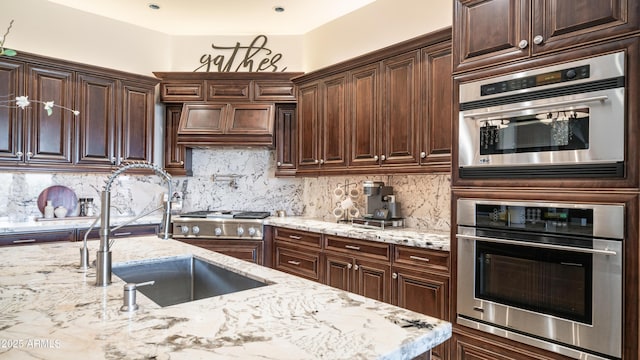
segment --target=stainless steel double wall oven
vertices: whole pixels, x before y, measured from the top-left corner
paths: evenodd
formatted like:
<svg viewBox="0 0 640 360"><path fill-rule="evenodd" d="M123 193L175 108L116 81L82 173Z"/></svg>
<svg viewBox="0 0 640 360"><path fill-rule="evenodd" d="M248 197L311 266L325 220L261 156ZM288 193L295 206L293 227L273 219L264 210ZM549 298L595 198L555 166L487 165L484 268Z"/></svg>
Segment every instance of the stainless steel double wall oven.
<svg viewBox="0 0 640 360"><path fill-rule="evenodd" d="M622 325L623 253L625 208L621 205L607 205L466 199L457 199L457 323L579 359L613 359L621 357Z"/></svg>

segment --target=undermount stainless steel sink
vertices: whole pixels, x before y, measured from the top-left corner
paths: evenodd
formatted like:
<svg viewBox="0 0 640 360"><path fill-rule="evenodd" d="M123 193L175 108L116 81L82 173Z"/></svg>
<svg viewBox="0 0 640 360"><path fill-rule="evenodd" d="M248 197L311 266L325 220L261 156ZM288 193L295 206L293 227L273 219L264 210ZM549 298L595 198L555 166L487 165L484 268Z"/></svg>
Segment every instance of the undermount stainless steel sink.
<svg viewBox="0 0 640 360"><path fill-rule="evenodd" d="M156 281L153 285L140 287L136 289L158 304L163 307L177 304L270 285L267 283L256 280L213 264L194 256L179 257L162 258L138 261L131 263L114 264L112 268L113 273L127 283L142 283L150 281Z"/></svg>

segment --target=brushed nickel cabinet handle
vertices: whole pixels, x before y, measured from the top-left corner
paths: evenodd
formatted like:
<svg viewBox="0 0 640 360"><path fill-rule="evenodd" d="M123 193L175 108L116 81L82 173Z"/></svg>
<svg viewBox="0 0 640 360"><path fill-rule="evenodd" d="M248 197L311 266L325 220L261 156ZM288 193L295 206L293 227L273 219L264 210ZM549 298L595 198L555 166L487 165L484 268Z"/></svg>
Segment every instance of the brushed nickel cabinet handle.
<svg viewBox="0 0 640 360"><path fill-rule="evenodd" d="M120 233L114 233L113 236L127 236L132 235L132 232L124 232Z"/></svg>
<svg viewBox="0 0 640 360"><path fill-rule="evenodd" d="M518 43L518 47L521 49L525 49L528 45L528 41L523 39L524 40L522 40Z"/></svg>
<svg viewBox="0 0 640 360"><path fill-rule="evenodd" d="M31 243L36 242L36 239L22 239L18 240L14 240L13 242L14 244L27 243Z"/></svg>
<svg viewBox="0 0 640 360"><path fill-rule="evenodd" d="M289 235L289 238L297 240L299 240L303 238L300 236L293 235Z"/></svg>
<svg viewBox="0 0 640 360"><path fill-rule="evenodd" d="M297 266L298 266L302 263L298 261L288 260L287 263Z"/></svg>
<svg viewBox="0 0 640 360"><path fill-rule="evenodd" d="M360 247L352 245L345 245L345 248L358 251L360 250Z"/></svg>
<svg viewBox="0 0 640 360"><path fill-rule="evenodd" d="M430 259L422 257L416 256L411 255L411 256L408 257L411 259L425 262L429 262L430 260Z"/></svg>
<svg viewBox="0 0 640 360"><path fill-rule="evenodd" d="M536 35L533 40L534 44L538 45L542 43L543 43L544 39L545 38L541 35Z"/></svg>

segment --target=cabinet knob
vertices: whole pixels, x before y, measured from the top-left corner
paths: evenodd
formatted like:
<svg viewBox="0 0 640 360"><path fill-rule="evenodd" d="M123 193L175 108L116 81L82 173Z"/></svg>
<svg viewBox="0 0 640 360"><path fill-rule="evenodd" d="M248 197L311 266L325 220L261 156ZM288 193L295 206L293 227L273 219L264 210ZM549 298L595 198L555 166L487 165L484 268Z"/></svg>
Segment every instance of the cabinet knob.
<svg viewBox="0 0 640 360"><path fill-rule="evenodd" d="M348 269L351 269L353 266L350 262L347 266Z"/></svg>
<svg viewBox="0 0 640 360"><path fill-rule="evenodd" d="M182 166L184 165L184 161L181 160L180 163L181 167Z"/></svg>
<svg viewBox="0 0 640 360"><path fill-rule="evenodd" d="M32 158L33 154L30 150L28 153L27 151L27 161L28 161Z"/></svg>
<svg viewBox="0 0 640 360"><path fill-rule="evenodd" d="M279 161L277 163L278 168L279 167L283 164Z"/></svg>
<svg viewBox="0 0 640 360"><path fill-rule="evenodd" d="M376 155L372 158L376 161L380 160L378 159L380 158Z"/></svg>
<svg viewBox="0 0 640 360"><path fill-rule="evenodd" d="M357 271L359 270L359 265L355 264L354 266L354 270Z"/></svg>
<svg viewBox="0 0 640 360"><path fill-rule="evenodd" d="M325 160L324 159L320 159L320 163L321 165L325 163Z"/></svg>
<svg viewBox="0 0 640 360"><path fill-rule="evenodd" d="M380 160L383 161L387 160L386 159L386 157L384 154L380 156Z"/></svg>
<svg viewBox="0 0 640 360"><path fill-rule="evenodd" d="M394 272L393 274L392 272L392 279L397 279L398 278L398 274Z"/></svg>
<svg viewBox="0 0 640 360"><path fill-rule="evenodd" d="M528 41L523 39L524 40L522 40L518 43L518 47L521 49L525 49L528 45Z"/></svg>
<svg viewBox="0 0 640 360"><path fill-rule="evenodd" d="M17 153L16 151L16 157L19 159L21 159L23 156L24 155L22 151L18 151Z"/></svg>
<svg viewBox="0 0 640 360"><path fill-rule="evenodd" d="M538 45L543 43L544 41L544 39L542 35L536 35L533 40L534 44Z"/></svg>
<svg viewBox="0 0 640 360"><path fill-rule="evenodd" d="M116 163L116 157L112 157L111 159L111 163L114 164Z"/></svg>
<svg viewBox="0 0 640 360"><path fill-rule="evenodd" d="M426 151L425 153L424 151L420 153L420 158L424 159L425 157L426 159Z"/></svg>
<svg viewBox="0 0 640 360"><path fill-rule="evenodd" d="M319 162L318 158L317 160L316 158L314 161L314 164L318 164Z"/></svg>

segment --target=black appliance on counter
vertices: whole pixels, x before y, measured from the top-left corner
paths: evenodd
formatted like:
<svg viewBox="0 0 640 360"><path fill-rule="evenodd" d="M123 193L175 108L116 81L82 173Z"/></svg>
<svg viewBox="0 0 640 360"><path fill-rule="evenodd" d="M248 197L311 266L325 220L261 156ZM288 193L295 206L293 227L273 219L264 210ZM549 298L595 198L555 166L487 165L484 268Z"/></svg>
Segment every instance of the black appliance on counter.
<svg viewBox="0 0 640 360"><path fill-rule="evenodd" d="M205 210L201 211L186 212L172 218L173 234L173 238L180 239L232 239L263 240L263 227L264 219L270 216L270 212L216 210L218 211Z"/></svg>

